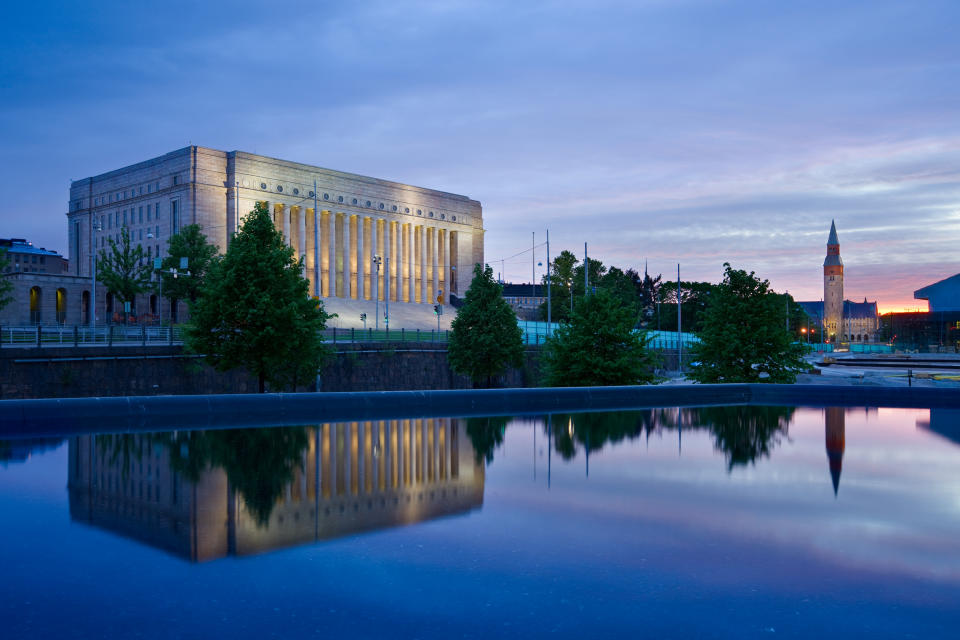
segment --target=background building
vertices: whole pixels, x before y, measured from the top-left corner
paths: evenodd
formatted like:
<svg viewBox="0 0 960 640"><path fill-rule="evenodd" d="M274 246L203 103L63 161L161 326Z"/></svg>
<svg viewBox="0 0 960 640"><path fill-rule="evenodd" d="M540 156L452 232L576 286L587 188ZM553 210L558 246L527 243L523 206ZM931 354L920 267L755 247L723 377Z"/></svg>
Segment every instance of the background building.
<svg viewBox="0 0 960 640"><path fill-rule="evenodd" d="M513 284L507 283L502 285L503 289L503 297L520 319L531 320L540 320L539 308L546 300L546 289L543 285L521 284Z"/></svg>
<svg viewBox="0 0 960 640"><path fill-rule="evenodd" d="M960 273L914 291L914 299L927 300L929 312L933 313L944 312L960 312Z"/></svg>
<svg viewBox="0 0 960 640"><path fill-rule="evenodd" d="M24 238L0 238L0 251L5 251L9 262L0 275L13 283L12 301L0 310L0 325L27 325L31 324L62 325L73 325L88 322L90 279L69 275L69 263L59 253L35 246Z"/></svg>
<svg viewBox="0 0 960 640"><path fill-rule="evenodd" d="M236 151L227 152L192 145L153 159L71 183L68 215L70 274L90 278L92 266L90 253L107 247L107 238L118 239L124 226L129 230L134 244L142 246L148 258L165 255L169 238L187 224L199 224L211 242L224 251L243 218L259 202L265 202L289 245L304 259L312 293L325 299L325 307L353 318L354 302L390 299L392 310L401 315L403 305L431 305L470 285L458 281L458 273L471 274L474 263L483 263L482 209L479 202L453 194ZM105 288L97 287L97 318L102 321L108 306ZM151 305L146 294L132 304L135 309ZM162 299L160 309L150 311L167 317L171 310ZM372 261L374 254L384 258L379 274ZM430 306L424 317L433 317Z"/></svg>
<svg viewBox="0 0 960 640"><path fill-rule="evenodd" d="M880 322L877 301L869 302L866 298L860 303L844 299L844 266L840 254L840 247L835 222L832 221L827 243L827 253L823 264L824 296L822 301L798 301L815 326L821 338L833 342L876 342L879 338Z"/></svg>

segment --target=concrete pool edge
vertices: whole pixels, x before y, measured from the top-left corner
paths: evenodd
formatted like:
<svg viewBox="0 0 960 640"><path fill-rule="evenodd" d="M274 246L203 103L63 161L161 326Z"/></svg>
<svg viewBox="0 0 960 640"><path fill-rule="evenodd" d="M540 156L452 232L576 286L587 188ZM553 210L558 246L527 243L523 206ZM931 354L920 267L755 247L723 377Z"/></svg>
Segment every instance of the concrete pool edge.
<svg viewBox="0 0 960 640"><path fill-rule="evenodd" d="M726 405L854 406L917 408L947 407L960 408L960 389L865 387L848 386L733 384L725 385L700 385L494 389L462 390L165 396L140 396L62 399L0 400L0 437L60 437L85 433L128 432L296 425L365 420L500 415L536 415L548 413L621 410L660 407Z"/></svg>

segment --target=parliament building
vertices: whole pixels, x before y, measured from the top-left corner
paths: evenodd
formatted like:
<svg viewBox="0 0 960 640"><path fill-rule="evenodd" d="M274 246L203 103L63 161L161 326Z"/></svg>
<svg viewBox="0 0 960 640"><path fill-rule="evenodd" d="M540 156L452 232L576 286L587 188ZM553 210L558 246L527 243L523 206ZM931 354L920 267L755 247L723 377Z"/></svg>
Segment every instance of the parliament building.
<svg viewBox="0 0 960 640"><path fill-rule="evenodd" d="M246 216L259 201L265 203L288 244L304 262L312 294L331 302L388 300L403 306L446 302L451 294L461 294L468 287L473 265L484 261L481 203L464 196L247 153L191 146L129 166L71 183L68 219L69 275L89 279L93 267L92 254L108 247L108 238L119 239L122 228L128 228L134 245L140 245L149 259L166 254L168 239L185 225L198 224L209 240L224 252ZM177 318L184 305L169 306L154 293L145 293L133 304L135 314ZM104 287L96 287L96 321L110 321L119 310ZM78 293L75 313L68 315L80 322L89 322L89 286ZM381 256L379 270L373 256Z"/></svg>

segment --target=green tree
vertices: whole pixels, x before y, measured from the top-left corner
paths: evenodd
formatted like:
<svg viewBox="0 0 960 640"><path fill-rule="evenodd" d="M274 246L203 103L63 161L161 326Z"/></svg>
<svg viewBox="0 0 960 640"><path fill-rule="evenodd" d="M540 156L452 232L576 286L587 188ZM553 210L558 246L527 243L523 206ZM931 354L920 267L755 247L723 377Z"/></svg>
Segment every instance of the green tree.
<svg viewBox="0 0 960 640"><path fill-rule="evenodd" d="M167 255L162 261L163 294L169 299L188 300L191 304L195 303L203 286L210 268L218 253L218 247L208 242L199 224L192 224L182 228L178 234L169 237ZM186 277L174 277L173 270L180 270L181 258L187 258L187 266L190 275Z"/></svg>
<svg viewBox="0 0 960 640"><path fill-rule="evenodd" d="M191 322L186 334L187 347L194 352L205 354L208 362L221 371L243 366L258 378L260 392L264 392L267 382L273 388L296 387L298 381L312 380L329 355L320 334L330 316L325 312L321 302L309 298L309 282L302 277L302 263L294 259L293 249L284 243L282 235L275 228L265 204L260 202L246 219L222 259L214 261L198 298L191 310Z"/></svg>
<svg viewBox="0 0 960 640"><path fill-rule="evenodd" d="M771 291L768 281L758 279L753 272L732 269L729 263L724 263L725 273L723 282L714 289L700 329L697 334L701 341L693 350L693 359L700 361L689 374L692 379L704 383L752 382L794 383L798 374L811 367L803 360L804 348L785 327L784 297Z"/></svg>
<svg viewBox="0 0 960 640"><path fill-rule="evenodd" d="M141 245L132 246L129 230L123 226L119 242L112 238L108 239L108 248L101 250L97 262L97 280L103 283L108 291L114 294L120 303L132 302L137 295L151 289L152 266L145 261L146 255Z"/></svg>
<svg viewBox="0 0 960 640"><path fill-rule="evenodd" d="M522 333L514 313L502 296L502 287L494 280L492 267L476 264L471 284L465 296L465 301L453 321L448 347L448 358L452 369L456 372L470 377L475 385L483 384L488 387L492 386L494 378L503 374L509 366L520 367L523 361Z"/></svg>
<svg viewBox="0 0 960 640"><path fill-rule="evenodd" d="M709 282L681 281L681 294L682 328L684 332L696 332L700 326L714 289L717 286ZM677 331L677 281L664 281L659 289L660 303L659 320L654 317L654 321L663 331Z"/></svg>
<svg viewBox="0 0 960 640"><path fill-rule="evenodd" d="M0 249L0 311L12 301L11 293L13 289L13 283L7 278L6 269L10 263L6 249Z"/></svg>
<svg viewBox="0 0 960 640"><path fill-rule="evenodd" d="M653 370L658 360L657 355L647 349L648 338L644 332L634 331L635 317L633 310L623 305L607 291L600 290L595 294L588 296L575 307L571 322L563 324L547 342L545 358L548 383L552 386L596 386L653 383L656 379Z"/></svg>

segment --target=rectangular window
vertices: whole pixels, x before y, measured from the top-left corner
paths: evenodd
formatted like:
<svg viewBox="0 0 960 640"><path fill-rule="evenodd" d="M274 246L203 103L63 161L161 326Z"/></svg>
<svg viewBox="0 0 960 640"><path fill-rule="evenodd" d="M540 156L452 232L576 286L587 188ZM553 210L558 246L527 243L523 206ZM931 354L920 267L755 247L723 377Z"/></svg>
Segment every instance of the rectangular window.
<svg viewBox="0 0 960 640"><path fill-rule="evenodd" d="M138 192L139 195L142 195L143 193L143 188L144 187L140 186Z"/></svg>
<svg viewBox="0 0 960 640"><path fill-rule="evenodd" d="M173 176L173 185L175 186L179 184L179 176L175 176L177 175Z"/></svg>
<svg viewBox="0 0 960 640"><path fill-rule="evenodd" d="M147 187L147 192L148 194L152 192L152 184L148 184Z"/></svg>
<svg viewBox="0 0 960 640"><path fill-rule="evenodd" d="M159 231L159 225L156 225L155 230L155 236L158 240L160 236Z"/></svg>
<svg viewBox="0 0 960 640"><path fill-rule="evenodd" d="M151 220L151 213L152 205L149 205L148 203L147 208L147 218L146 218L148 222Z"/></svg>
<svg viewBox="0 0 960 640"><path fill-rule="evenodd" d="M120 226L120 212L118 209L115 213L115 226Z"/></svg>
<svg viewBox="0 0 960 640"><path fill-rule="evenodd" d="M143 229L141 228L138 233L138 241L142 241L143 239Z"/></svg>
<svg viewBox="0 0 960 640"><path fill-rule="evenodd" d="M126 225L127 223L127 211L125 208L123 211L123 224Z"/></svg>
<svg viewBox="0 0 960 640"><path fill-rule="evenodd" d="M105 216L101 214L100 221L100 231L104 230L106 228L105 225Z"/></svg>
<svg viewBox="0 0 960 640"><path fill-rule="evenodd" d="M139 223L143 223L143 205L139 207L138 217L138 221Z"/></svg>
<svg viewBox="0 0 960 640"><path fill-rule="evenodd" d="M158 180L155 184L155 190L158 191L160 190L160 183Z"/></svg>
<svg viewBox="0 0 960 640"><path fill-rule="evenodd" d="M129 197L128 191L125 190L123 193L124 193L124 196L123 196L125 199Z"/></svg>
<svg viewBox="0 0 960 640"><path fill-rule="evenodd" d="M180 227L180 219L179 200L171 200L171 234L175 234L179 233Z"/></svg>
<svg viewBox="0 0 960 640"><path fill-rule="evenodd" d="M151 257L152 255L152 246L148 246L147 249L147 255L148 261Z"/></svg>

